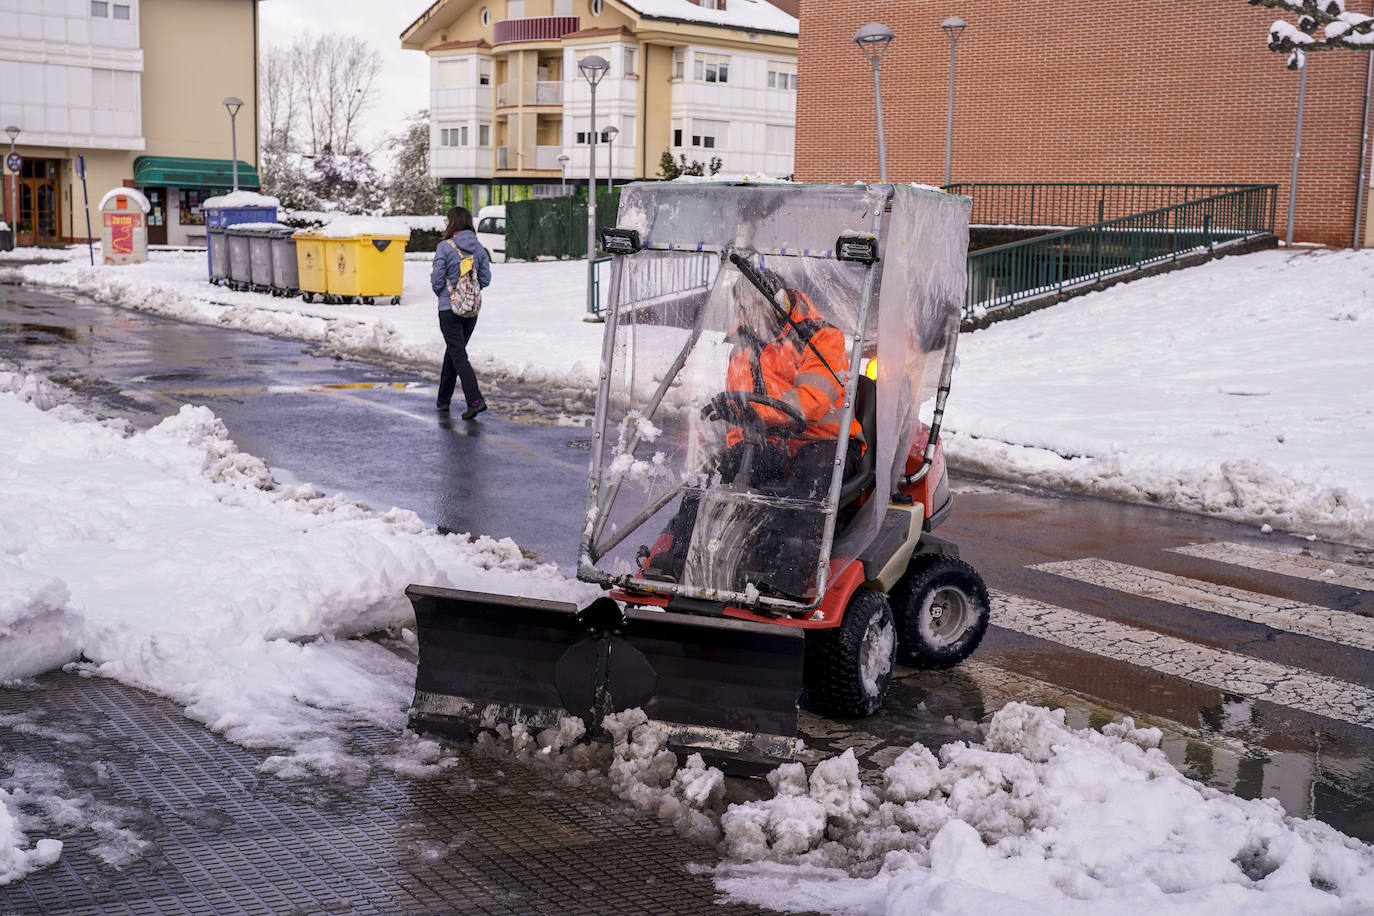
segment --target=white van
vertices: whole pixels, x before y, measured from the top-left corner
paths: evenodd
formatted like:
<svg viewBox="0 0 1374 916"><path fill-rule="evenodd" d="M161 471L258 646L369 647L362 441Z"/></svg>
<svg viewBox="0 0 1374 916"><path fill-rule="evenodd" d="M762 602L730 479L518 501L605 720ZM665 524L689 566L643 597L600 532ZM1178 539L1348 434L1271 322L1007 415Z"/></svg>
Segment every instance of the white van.
<svg viewBox="0 0 1374 916"><path fill-rule="evenodd" d="M476 232L479 241L492 259L507 260L505 246L506 220L506 209L504 205L493 205L480 208L476 218Z"/></svg>

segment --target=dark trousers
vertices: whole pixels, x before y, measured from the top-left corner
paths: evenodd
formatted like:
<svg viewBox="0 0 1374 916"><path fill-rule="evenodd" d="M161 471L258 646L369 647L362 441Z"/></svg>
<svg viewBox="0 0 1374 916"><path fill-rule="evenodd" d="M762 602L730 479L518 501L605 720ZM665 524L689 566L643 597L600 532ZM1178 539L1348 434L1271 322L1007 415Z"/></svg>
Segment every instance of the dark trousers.
<svg viewBox="0 0 1374 916"><path fill-rule="evenodd" d="M466 349L476 325L477 316L460 317L447 308L438 313L440 330L446 345L436 402L437 406L448 406L454 393L456 381L461 381L464 398L469 407L482 400L480 389Z"/></svg>

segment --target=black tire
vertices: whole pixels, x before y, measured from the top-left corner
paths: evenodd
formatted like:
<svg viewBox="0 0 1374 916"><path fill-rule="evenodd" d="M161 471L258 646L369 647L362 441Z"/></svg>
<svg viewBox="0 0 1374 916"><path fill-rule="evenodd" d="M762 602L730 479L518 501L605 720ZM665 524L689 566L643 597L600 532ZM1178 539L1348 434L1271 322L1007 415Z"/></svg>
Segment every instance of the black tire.
<svg viewBox="0 0 1374 916"><path fill-rule="evenodd" d="M398 294L398 296L393 296L389 302L393 305L399 305L401 302L401 298Z"/></svg>
<svg viewBox="0 0 1374 916"><path fill-rule="evenodd" d="M886 595L861 587L851 597L839 627L806 631L803 705L816 713L834 718L863 718L881 709L889 687L896 646L896 634L891 607ZM866 665L869 671L868 679L864 674Z"/></svg>
<svg viewBox="0 0 1374 916"><path fill-rule="evenodd" d="M977 648L989 625L990 603L986 587L980 575L968 564L952 556L927 554L915 557L891 595L898 636L898 660L911 667L931 669L949 668L964 660Z"/></svg>
<svg viewBox="0 0 1374 916"><path fill-rule="evenodd" d="M314 297L313 293L309 291L301 291L301 297L303 301L308 304L312 302Z"/></svg>

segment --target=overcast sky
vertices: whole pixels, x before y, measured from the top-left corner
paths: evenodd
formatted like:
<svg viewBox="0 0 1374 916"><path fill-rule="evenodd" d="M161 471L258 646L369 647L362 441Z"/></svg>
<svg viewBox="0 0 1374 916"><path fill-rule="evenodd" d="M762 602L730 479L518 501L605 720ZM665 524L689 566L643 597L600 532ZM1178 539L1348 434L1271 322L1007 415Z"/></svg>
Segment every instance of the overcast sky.
<svg viewBox="0 0 1374 916"><path fill-rule="evenodd" d="M304 34L328 31L355 35L365 40L381 55L383 66L376 87L374 104L364 116L366 138L375 147L387 135L399 130L405 116L429 105L427 58L422 52L401 50L399 34L429 6L429 0L271 0L259 5L262 43L264 47L291 43Z"/></svg>

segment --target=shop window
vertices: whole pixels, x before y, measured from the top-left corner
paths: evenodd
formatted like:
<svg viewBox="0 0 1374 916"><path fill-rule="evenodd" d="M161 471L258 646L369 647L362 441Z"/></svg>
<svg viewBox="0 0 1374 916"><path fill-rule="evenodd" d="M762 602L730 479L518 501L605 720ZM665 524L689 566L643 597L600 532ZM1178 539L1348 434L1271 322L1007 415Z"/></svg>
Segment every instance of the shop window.
<svg viewBox="0 0 1374 916"><path fill-rule="evenodd" d="M193 225L205 225L205 218L201 208L201 202L219 192L197 189L180 189L178 193L179 219L180 224L184 226Z"/></svg>

